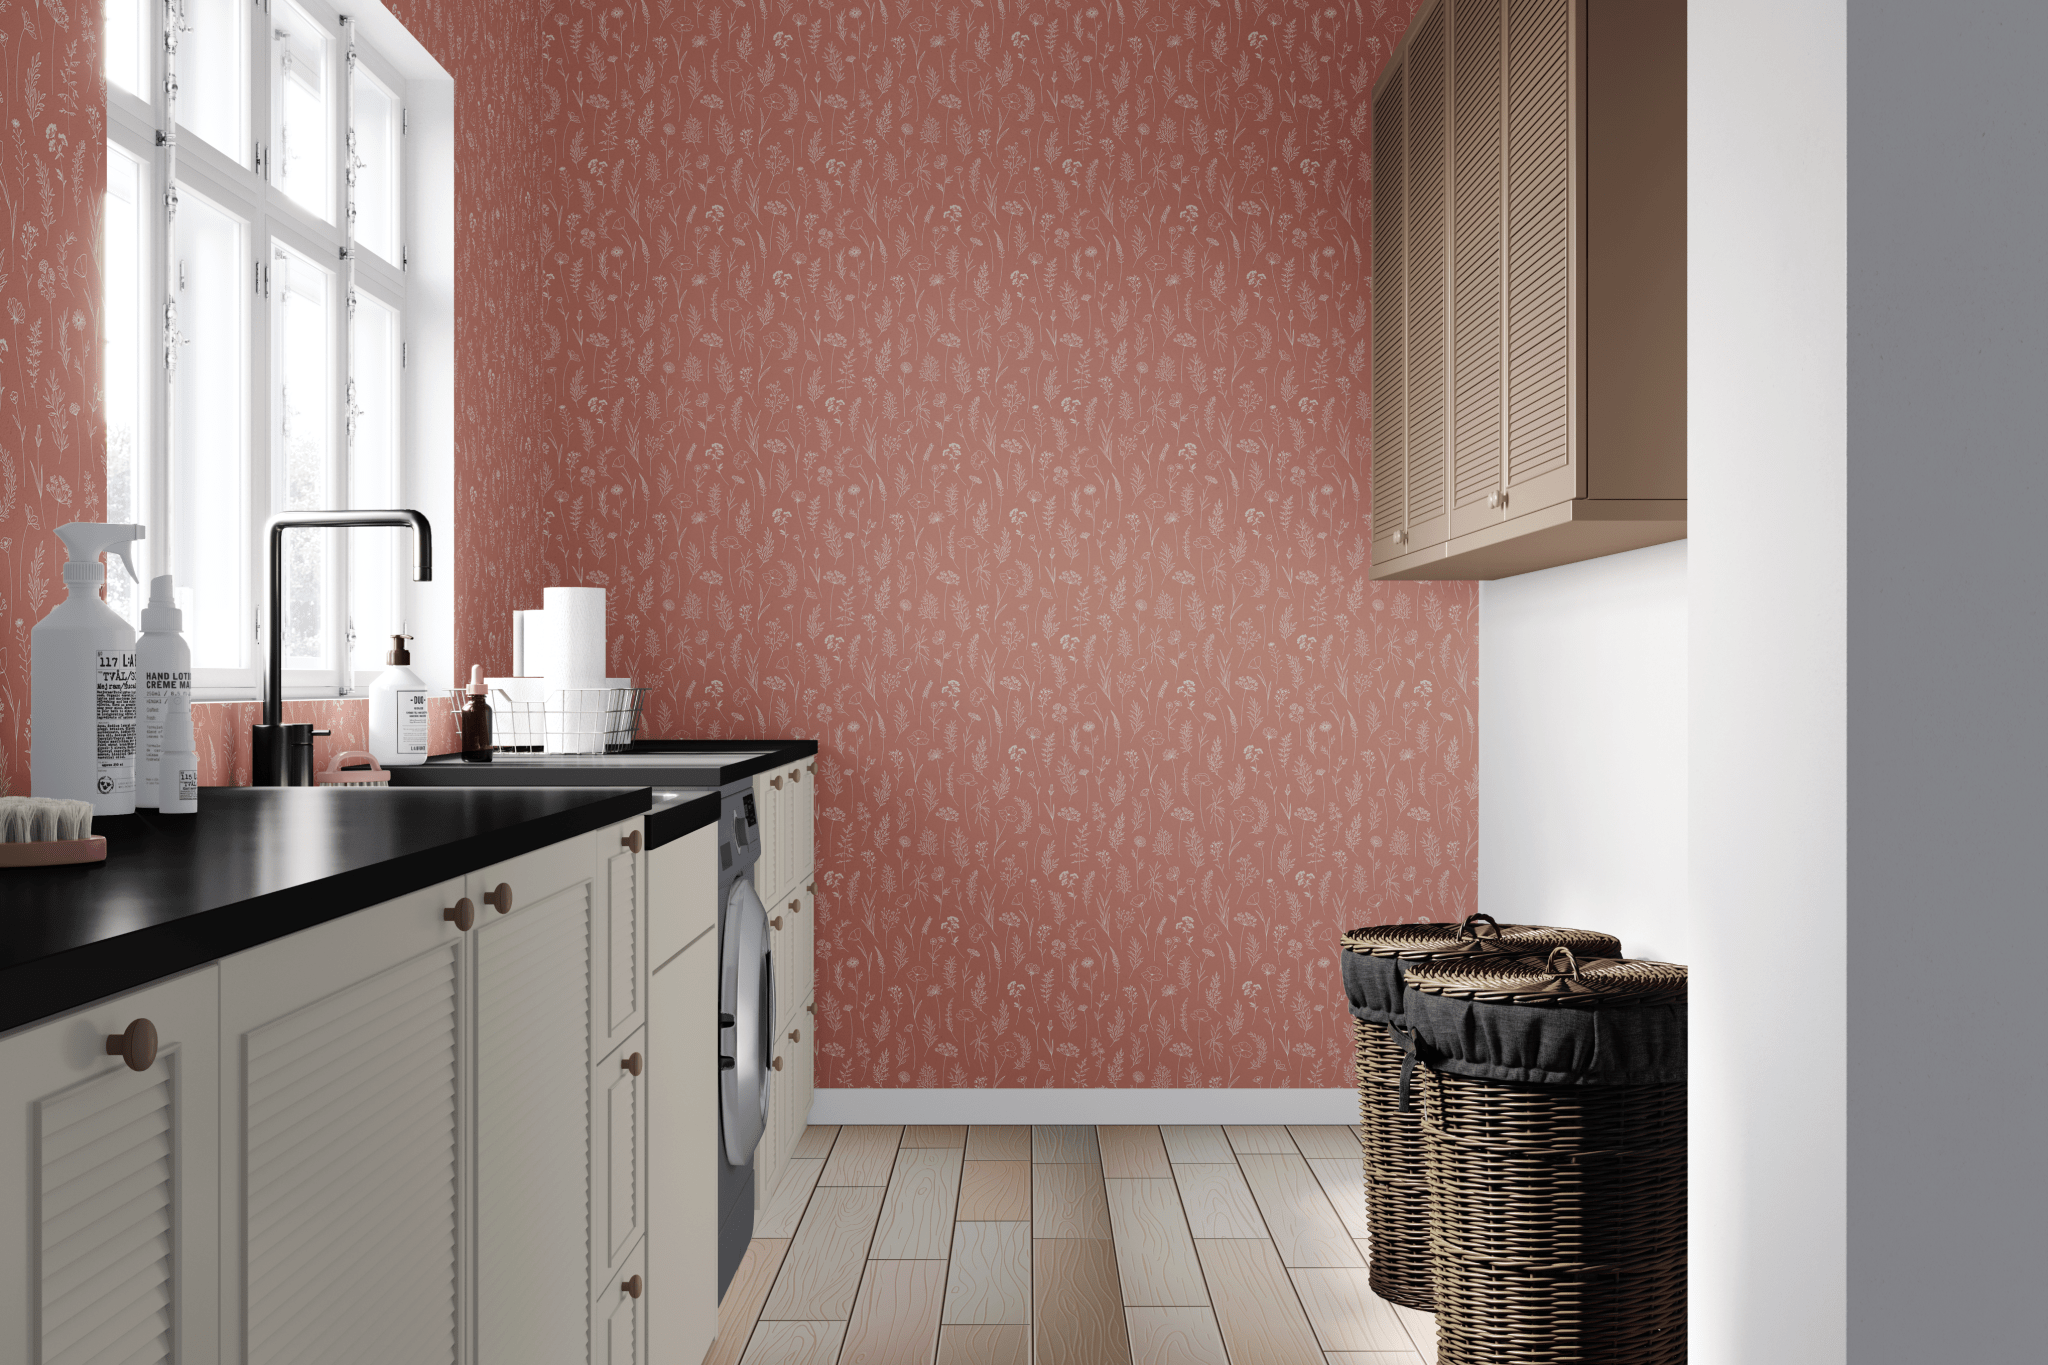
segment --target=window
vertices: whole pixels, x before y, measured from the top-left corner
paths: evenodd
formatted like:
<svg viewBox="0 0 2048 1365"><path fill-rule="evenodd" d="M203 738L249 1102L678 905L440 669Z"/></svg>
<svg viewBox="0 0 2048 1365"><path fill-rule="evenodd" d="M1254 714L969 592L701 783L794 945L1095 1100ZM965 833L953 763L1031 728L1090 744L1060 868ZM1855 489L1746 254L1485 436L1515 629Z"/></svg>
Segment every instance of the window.
<svg viewBox="0 0 2048 1365"><path fill-rule="evenodd" d="M407 441L407 85L398 65L368 42L353 20L314 0L106 1L109 138L105 291L109 517L147 523L150 573L173 573L199 687L245 692L260 683L264 641L261 524L273 510L399 506ZM382 638L402 629L402 535L380 531L292 531L285 537L284 684L293 694L348 694L382 666ZM116 575L110 601L134 620L143 598ZM379 34L405 40L381 13ZM177 27L165 43L166 12Z"/></svg>

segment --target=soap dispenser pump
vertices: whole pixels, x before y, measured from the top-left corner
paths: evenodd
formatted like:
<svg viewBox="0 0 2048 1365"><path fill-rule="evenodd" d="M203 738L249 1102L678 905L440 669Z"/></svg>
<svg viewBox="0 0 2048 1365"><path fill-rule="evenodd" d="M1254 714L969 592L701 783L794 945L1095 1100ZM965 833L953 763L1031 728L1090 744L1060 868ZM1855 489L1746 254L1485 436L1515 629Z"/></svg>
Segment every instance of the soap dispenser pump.
<svg viewBox="0 0 2048 1365"><path fill-rule="evenodd" d="M412 636L393 634L386 668L370 685L368 697L368 731L370 752L385 768L424 764L429 749L429 721L426 684L410 667L410 654L403 643Z"/></svg>
<svg viewBox="0 0 2048 1365"><path fill-rule="evenodd" d="M100 597L108 570L99 562L102 553L118 555L132 579L138 580L128 554L130 542L145 539L145 527L135 524L71 522L55 530L68 549L62 575L68 594L31 631L31 777L34 796L92 801L96 816L132 814L135 808L135 748L137 723L136 631Z"/></svg>

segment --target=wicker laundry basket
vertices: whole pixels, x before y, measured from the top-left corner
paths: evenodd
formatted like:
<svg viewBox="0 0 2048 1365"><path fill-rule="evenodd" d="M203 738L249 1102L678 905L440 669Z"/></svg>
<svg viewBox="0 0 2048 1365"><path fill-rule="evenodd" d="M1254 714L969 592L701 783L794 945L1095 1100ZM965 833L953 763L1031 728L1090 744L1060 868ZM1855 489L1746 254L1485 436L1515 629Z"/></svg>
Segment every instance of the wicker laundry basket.
<svg viewBox="0 0 2048 1365"><path fill-rule="evenodd" d="M1566 944L1582 956L1619 956L1621 946L1612 936L1591 931L1535 925L1501 925L1482 913L1459 923L1407 923L1354 929L1343 935L1343 976L1354 1024L1370 1252L1369 1278L1376 1295L1422 1311L1433 1311L1427 1193L1418 1109L1400 1105L1400 1079L1408 1053L1401 1045L1404 1027L1403 970L1424 962L1520 955Z"/></svg>
<svg viewBox="0 0 2048 1365"><path fill-rule="evenodd" d="M1438 961L1407 971L1406 1014L1417 1052L1427 1069L1416 1076L1428 1189L1439 1365L1682 1365L1686 1358L1686 968L1669 964L1608 959L1576 960L1568 948L1541 958Z"/></svg>

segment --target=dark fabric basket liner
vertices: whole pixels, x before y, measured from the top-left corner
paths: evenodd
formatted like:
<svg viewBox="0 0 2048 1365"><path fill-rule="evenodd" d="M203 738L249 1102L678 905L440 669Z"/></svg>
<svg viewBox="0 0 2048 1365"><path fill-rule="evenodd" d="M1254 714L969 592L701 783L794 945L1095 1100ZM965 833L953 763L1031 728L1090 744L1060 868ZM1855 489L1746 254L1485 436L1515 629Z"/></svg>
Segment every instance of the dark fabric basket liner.
<svg viewBox="0 0 2048 1365"><path fill-rule="evenodd" d="M1343 982L1351 1014L1356 1018L1371 1023L1403 1022L1404 983L1400 960L1344 950L1340 954Z"/></svg>
<svg viewBox="0 0 2048 1365"><path fill-rule="evenodd" d="M1417 1060L1441 1071L1474 1078L1553 1085L1640 1085L1683 1084L1687 1077L1687 1011L1682 1003L1600 1007L1532 1006L1460 999L1407 989L1404 1000L1406 1024L1414 1030Z"/></svg>

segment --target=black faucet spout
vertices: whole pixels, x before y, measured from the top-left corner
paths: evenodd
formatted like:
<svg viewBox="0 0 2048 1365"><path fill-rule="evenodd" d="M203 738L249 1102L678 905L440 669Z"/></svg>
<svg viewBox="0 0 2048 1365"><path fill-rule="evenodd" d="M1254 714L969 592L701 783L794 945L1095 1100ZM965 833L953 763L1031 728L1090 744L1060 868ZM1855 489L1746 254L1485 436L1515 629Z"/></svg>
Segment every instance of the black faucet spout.
<svg viewBox="0 0 2048 1365"><path fill-rule="evenodd" d="M429 522L419 511L408 509L372 510L333 509L280 512L266 519L268 612L265 623L267 638L267 666L264 684L263 724L258 726L252 751L252 781L257 785L284 785L288 780L282 732L282 616L283 612L282 543L286 530L305 528L392 527L412 530L413 580L421 582L432 580L432 537Z"/></svg>

